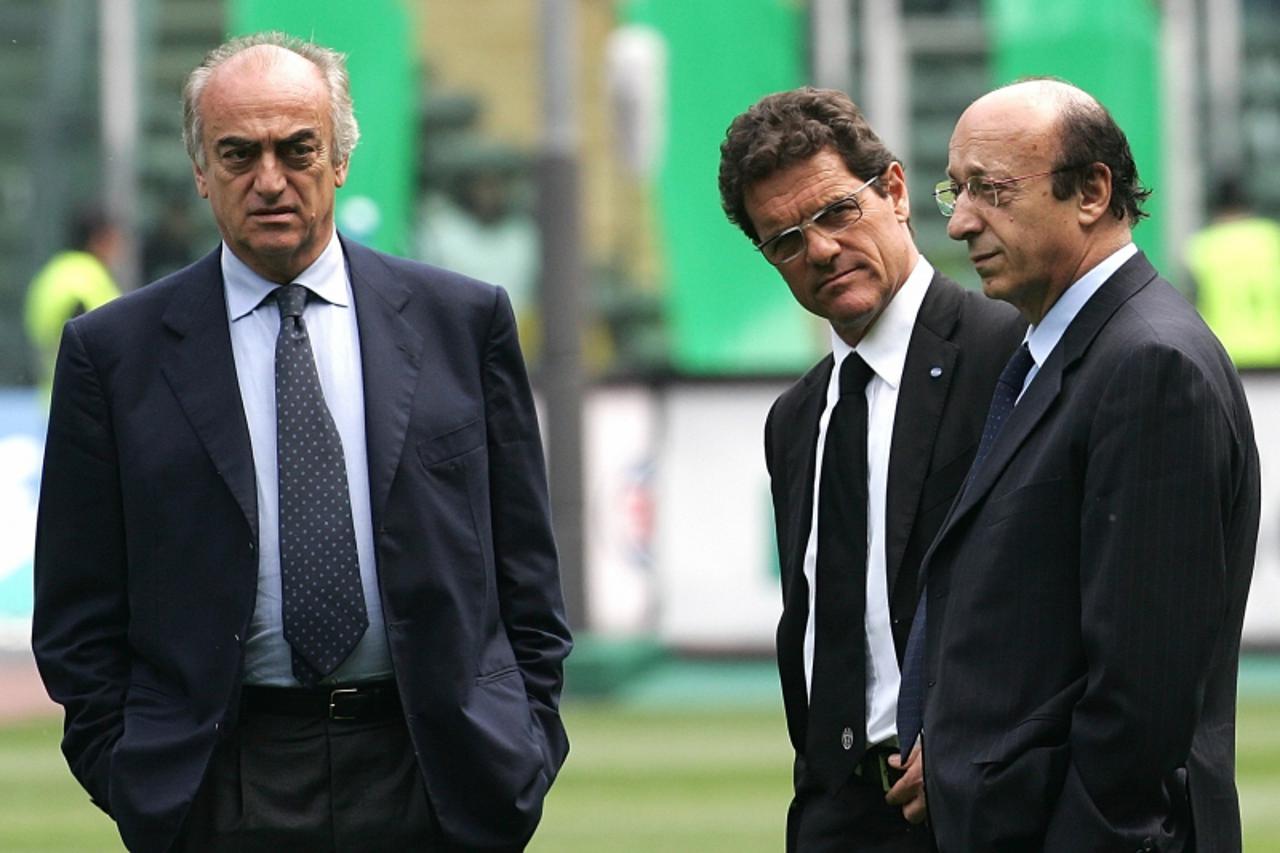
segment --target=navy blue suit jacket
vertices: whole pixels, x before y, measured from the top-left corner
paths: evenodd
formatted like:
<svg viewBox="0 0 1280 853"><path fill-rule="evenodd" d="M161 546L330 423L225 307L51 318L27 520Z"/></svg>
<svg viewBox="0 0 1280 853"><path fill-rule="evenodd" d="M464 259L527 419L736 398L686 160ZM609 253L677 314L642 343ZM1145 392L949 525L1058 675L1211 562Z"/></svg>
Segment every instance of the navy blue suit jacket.
<svg viewBox="0 0 1280 853"><path fill-rule="evenodd" d="M929 589L927 659L930 672L923 739L929 816L942 851L1238 851L1242 842L1233 770L1237 662L1259 519L1259 464L1249 411L1238 376L1225 352L1192 308L1139 253L1124 264L1087 302L1028 387L939 532L924 563Z"/></svg>
<svg viewBox="0 0 1280 853"><path fill-rule="evenodd" d="M257 522L255 474L233 359L217 251L194 265L67 324L55 373L37 532L33 647L49 693L67 710L63 750L77 779L114 820L132 850L165 850L177 835L219 738L235 725L243 664L242 644L255 602ZM461 847L513 846L529 838L540 816L542 800L569 749L557 710L563 661L570 648L551 529L540 436L510 305L504 291L445 271L381 254L344 240L360 334L371 502L380 593L398 688L431 803L447 836Z"/></svg>

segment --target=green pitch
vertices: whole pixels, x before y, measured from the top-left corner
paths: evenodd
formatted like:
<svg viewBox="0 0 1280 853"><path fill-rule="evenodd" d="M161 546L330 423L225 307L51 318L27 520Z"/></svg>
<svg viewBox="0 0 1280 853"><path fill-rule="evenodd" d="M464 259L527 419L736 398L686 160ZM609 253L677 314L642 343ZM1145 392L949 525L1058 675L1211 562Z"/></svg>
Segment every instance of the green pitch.
<svg viewBox="0 0 1280 853"><path fill-rule="evenodd" d="M789 793L790 756L780 710L773 707L719 708L702 705L686 710L572 702L566 703L566 718L574 748L546 806L544 821L529 853L776 853L782 849L782 826ZM121 849L113 828L74 783L57 749L59 723L43 720L0 727L0 849L9 853L61 851L112 851ZM1254 853L1280 852L1280 696L1243 699L1239 717L1238 778L1245 824L1245 850Z"/></svg>

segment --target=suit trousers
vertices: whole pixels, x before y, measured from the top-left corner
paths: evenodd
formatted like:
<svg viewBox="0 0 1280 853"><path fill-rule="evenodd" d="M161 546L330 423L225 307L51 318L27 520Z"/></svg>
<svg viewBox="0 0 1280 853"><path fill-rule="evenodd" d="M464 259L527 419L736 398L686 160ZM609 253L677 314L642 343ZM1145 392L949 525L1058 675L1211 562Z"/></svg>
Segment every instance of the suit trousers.
<svg viewBox="0 0 1280 853"><path fill-rule="evenodd" d="M928 825L911 825L902 815L901 808L884 802L885 793L879 779L865 780L855 775L835 793L801 783L789 810L787 820L787 853L935 853L936 849Z"/></svg>
<svg viewBox="0 0 1280 853"><path fill-rule="evenodd" d="M404 717L362 722L245 712L235 730L218 745L174 850L178 853L268 853L368 853L397 850L446 851L426 793Z"/></svg>

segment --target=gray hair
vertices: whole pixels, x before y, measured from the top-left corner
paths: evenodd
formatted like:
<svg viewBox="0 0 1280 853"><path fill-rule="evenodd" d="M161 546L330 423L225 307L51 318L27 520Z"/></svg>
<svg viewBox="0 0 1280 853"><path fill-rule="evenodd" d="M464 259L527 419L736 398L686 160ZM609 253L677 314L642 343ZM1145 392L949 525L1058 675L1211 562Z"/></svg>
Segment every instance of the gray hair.
<svg viewBox="0 0 1280 853"><path fill-rule="evenodd" d="M299 55L317 67L324 78L328 89L333 130L332 159L335 164L346 162L359 140L359 128L354 114L345 55L329 48L277 31L270 31L231 39L208 53L200 64L189 75L183 88L183 138L187 153L193 162L202 168L206 165L202 143L203 121L199 106L201 97L215 70L228 60L248 49L262 45L275 46Z"/></svg>

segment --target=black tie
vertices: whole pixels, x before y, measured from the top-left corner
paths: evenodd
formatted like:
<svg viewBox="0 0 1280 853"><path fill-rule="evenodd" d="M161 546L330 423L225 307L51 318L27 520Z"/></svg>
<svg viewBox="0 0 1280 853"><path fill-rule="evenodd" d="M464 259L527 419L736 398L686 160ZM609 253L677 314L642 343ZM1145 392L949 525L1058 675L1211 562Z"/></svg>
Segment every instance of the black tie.
<svg viewBox="0 0 1280 853"><path fill-rule="evenodd" d="M806 749L807 768L834 789L847 780L865 751L865 610L868 482L867 467L867 406L865 386L874 373L856 352L846 356L840 370L840 395L828 422L819 489L815 605L815 642Z"/></svg>
<svg viewBox="0 0 1280 853"><path fill-rule="evenodd" d="M307 331L302 316L309 291L300 284L287 284L275 291L280 320L275 357L280 555L284 636L292 648L292 669L297 680L310 686L333 671L349 654L369 626L362 591L347 479L341 440L322 393Z"/></svg>
<svg viewBox="0 0 1280 853"><path fill-rule="evenodd" d="M903 758L907 757L922 728L924 699L923 690L924 652L927 611L927 586L921 592L905 652L897 712L897 730ZM987 456L993 443L1013 409L1022 389L1026 376L1034 362L1025 342L1010 358L997 382L984 426L978 450L961 490L962 494Z"/></svg>

